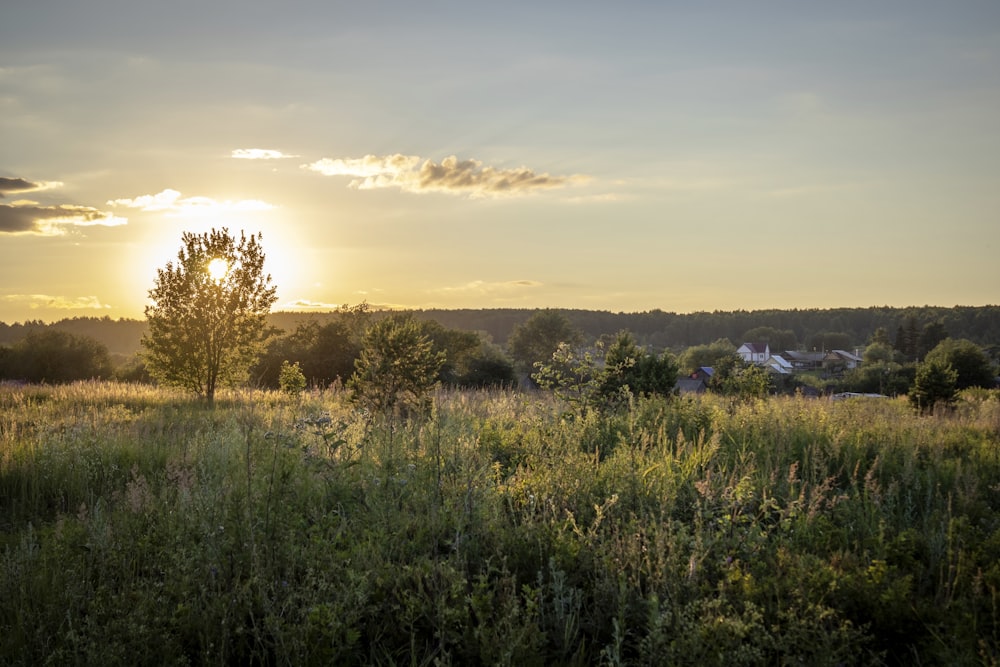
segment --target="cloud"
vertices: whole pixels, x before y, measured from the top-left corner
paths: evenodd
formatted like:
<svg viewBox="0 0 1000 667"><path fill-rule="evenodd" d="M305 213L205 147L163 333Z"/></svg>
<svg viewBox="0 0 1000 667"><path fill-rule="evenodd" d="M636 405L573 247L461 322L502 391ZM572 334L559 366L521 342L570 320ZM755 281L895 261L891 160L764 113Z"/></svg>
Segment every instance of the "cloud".
<svg viewBox="0 0 1000 667"><path fill-rule="evenodd" d="M175 213L215 213L227 211L246 212L270 210L276 207L260 200L219 201L206 197L182 197L179 191L172 189L166 189L156 194L110 200L106 203L114 208L118 206L152 212L165 211Z"/></svg>
<svg viewBox="0 0 1000 667"><path fill-rule="evenodd" d="M34 202L18 201L10 205L0 203L0 234L32 234L50 236L60 235L64 233L62 226L118 226L127 224L127 219L90 207L70 205L42 206Z"/></svg>
<svg viewBox="0 0 1000 667"><path fill-rule="evenodd" d="M526 167L503 169L487 166L477 160L460 160L454 156L447 157L438 163L415 156L397 154L384 156L367 155L361 158L325 158L301 167L328 176L354 176L348 187L364 190L395 187L410 193L437 192L464 195L474 198L512 196L577 184L587 180L585 176L552 176L546 173L537 173Z"/></svg>
<svg viewBox="0 0 1000 667"><path fill-rule="evenodd" d="M279 150L252 148L243 148L239 149L234 149L231 154L231 158L238 159L261 160L282 159L300 157L297 155L286 154Z"/></svg>
<svg viewBox="0 0 1000 667"><path fill-rule="evenodd" d="M21 178L0 177L0 198L3 198L6 194L11 193L28 192L39 191L62 186L62 182L43 182L37 183Z"/></svg>
<svg viewBox="0 0 1000 667"><path fill-rule="evenodd" d="M18 200L8 204L0 204L0 234L31 234L47 236L56 236L65 233L63 226L118 226L127 224L127 219L91 207L68 204L54 205L42 205L32 200ZM0 177L0 199L10 193L36 192L62 186L62 182L50 181L37 182L17 177Z"/></svg>
<svg viewBox="0 0 1000 667"><path fill-rule="evenodd" d="M110 309L110 305L104 304L95 296L84 296L76 297L54 296L38 294L13 294L9 295L0 295L0 302L13 303L24 305L31 309L95 310Z"/></svg>
<svg viewBox="0 0 1000 667"><path fill-rule="evenodd" d="M480 280L475 280L460 286L444 287L432 290L433 293L444 294L472 294L485 295L499 293L508 293L512 291L527 288L533 288L540 287L544 284L531 280L521 280L489 282Z"/></svg>
<svg viewBox="0 0 1000 667"><path fill-rule="evenodd" d="M335 310L340 307L340 304L326 303L313 301L306 299L298 299L278 305L275 310L308 311L320 311Z"/></svg>

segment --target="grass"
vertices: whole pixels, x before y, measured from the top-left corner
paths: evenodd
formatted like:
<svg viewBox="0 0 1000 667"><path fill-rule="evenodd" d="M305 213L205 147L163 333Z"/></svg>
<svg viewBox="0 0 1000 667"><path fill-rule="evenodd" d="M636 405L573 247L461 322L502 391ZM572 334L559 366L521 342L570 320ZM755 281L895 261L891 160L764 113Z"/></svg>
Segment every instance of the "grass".
<svg viewBox="0 0 1000 667"><path fill-rule="evenodd" d="M0 387L0 664L123 664L697 665L997 664L1000 653L1000 401L995 395L971 394L947 415L919 416L902 399L823 401L784 397L744 404L718 398L637 400L618 413L574 415L548 398L507 392L436 394L430 415L403 422L372 421L335 392L309 393L294 399L278 393L249 392L220 395L213 411L169 391L134 385L87 383L57 387Z"/></svg>

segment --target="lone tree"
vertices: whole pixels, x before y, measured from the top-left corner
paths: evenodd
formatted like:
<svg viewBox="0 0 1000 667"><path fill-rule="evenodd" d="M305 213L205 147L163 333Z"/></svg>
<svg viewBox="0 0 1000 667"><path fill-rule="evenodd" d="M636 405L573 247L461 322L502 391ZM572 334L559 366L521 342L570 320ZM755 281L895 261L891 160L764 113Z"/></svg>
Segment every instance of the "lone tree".
<svg viewBox="0 0 1000 667"><path fill-rule="evenodd" d="M190 389L213 405L217 387L236 384L246 380L249 369L263 350L263 340L266 334L266 317L276 298L276 288L271 285L271 276L263 273L264 256L260 234L235 238L224 229L201 234L184 232L176 265L169 261L164 269L158 269L155 285L148 293L153 303L145 309L150 331L142 339L146 364L151 376L165 384Z"/></svg>

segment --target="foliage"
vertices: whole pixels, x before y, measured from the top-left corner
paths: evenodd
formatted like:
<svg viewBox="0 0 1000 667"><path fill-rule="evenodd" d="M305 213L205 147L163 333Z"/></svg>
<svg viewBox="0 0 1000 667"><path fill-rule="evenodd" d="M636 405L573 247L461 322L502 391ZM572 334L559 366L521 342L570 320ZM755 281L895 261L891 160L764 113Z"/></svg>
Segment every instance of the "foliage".
<svg viewBox="0 0 1000 667"><path fill-rule="evenodd" d="M536 372L530 376L539 388L553 391L558 398L575 406L581 414L585 414L592 406L603 383L604 373L602 367L602 359L592 350L580 351L566 342L560 342L548 362L536 362Z"/></svg>
<svg viewBox="0 0 1000 667"><path fill-rule="evenodd" d="M420 324L411 317L387 317L372 324L366 332L362 342L361 353L355 364L355 371L348 382L354 400L364 406L372 413L388 414L398 407L410 407L419 405L426 394L436 383L439 370L445 360L444 352L434 352L432 343L422 331Z"/></svg>
<svg viewBox="0 0 1000 667"><path fill-rule="evenodd" d="M608 349L605 357L604 372L599 390L600 395L609 398L619 396L623 390L634 396L656 395L667 396L673 394L678 375L678 365L676 359L668 351L656 356L638 347L631 333L623 330Z"/></svg>
<svg viewBox="0 0 1000 667"><path fill-rule="evenodd" d="M926 354L925 361L936 361L943 365L949 365L956 373L956 388L961 389L972 387L981 387L988 388L993 386L996 372L993 364L982 349L970 340L945 338Z"/></svg>
<svg viewBox="0 0 1000 667"><path fill-rule="evenodd" d="M593 407L607 407L617 405L631 397L655 395L668 396L673 394L677 378L677 364L671 354L653 355L639 348L629 332L620 332L607 351L599 340L593 349L580 350L561 342L548 363L537 363L532 379L542 388L552 390L560 399L573 404L582 415Z"/></svg>
<svg viewBox="0 0 1000 667"><path fill-rule="evenodd" d="M783 397L732 405L726 398L637 398L621 410L566 420L546 394L442 392L429 421L408 423L394 437L406 446L390 450L387 433L371 437L343 392L319 391L295 399L278 392L220 393L217 409L208 413L166 388L82 382L58 387L0 388L0 664L65 664L586 664L827 665L994 664L1000 654L999 461L1000 402L995 394L959 400L952 415L919 416L901 399L825 401Z"/></svg>
<svg viewBox="0 0 1000 667"><path fill-rule="evenodd" d="M252 375L261 386L278 388L281 364L286 360L298 363L307 383L319 387L326 387L338 380L345 381L353 373L354 364L360 353L360 333L355 335L344 320L339 318L322 324L314 320L300 323L292 333L273 337L268 342L267 347L252 371Z"/></svg>
<svg viewBox="0 0 1000 667"><path fill-rule="evenodd" d="M276 288L270 285L272 279L263 272L264 256L260 235L247 237L241 233L238 241L225 228L201 234L184 232L176 265L169 261L165 268L158 269L155 284L148 294L153 303L145 309L150 331L142 338L147 369L161 383L194 391L212 405L217 387L240 384L248 378L248 371L263 350L266 316L276 299ZM208 270L213 262L225 262L226 270L223 276L212 276Z"/></svg>
<svg viewBox="0 0 1000 667"><path fill-rule="evenodd" d="M281 391L291 396L298 396L306 387L307 382L305 376L302 372L298 362L291 364L287 361L283 361L281 367L279 375L279 386Z"/></svg>
<svg viewBox="0 0 1000 667"><path fill-rule="evenodd" d="M882 342L869 344L865 349L862 356L864 365L868 366L877 365L887 365L895 363L899 365L903 360L895 350L889 344Z"/></svg>
<svg viewBox="0 0 1000 667"><path fill-rule="evenodd" d="M712 378L709 382L709 388L721 395L745 399L763 398L771 392L771 382L769 374L763 368L747 362L737 354L733 353L717 360Z"/></svg>
<svg viewBox="0 0 1000 667"><path fill-rule="evenodd" d="M501 347L482 339L474 355L467 359L456 383L457 387L476 388L508 388L516 385L516 377L513 364Z"/></svg>
<svg viewBox="0 0 1000 667"><path fill-rule="evenodd" d="M33 382L62 383L85 379L109 379L113 372L111 358L105 345L88 336L74 334L54 329L42 329L30 332L10 348L4 348L0 360L0 378Z"/></svg>
<svg viewBox="0 0 1000 667"><path fill-rule="evenodd" d="M438 373L438 379L444 386L477 388L510 386L515 381L513 365L500 348L494 345L477 332L447 328L433 320L421 320L419 324L423 333L431 341L434 352L444 355L445 359Z"/></svg>
<svg viewBox="0 0 1000 667"><path fill-rule="evenodd" d="M537 362L546 363L563 343L573 348L583 341L582 334L572 326L567 316L557 310L545 309L534 313L524 322L514 328L508 341L508 347L516 368L522 372L530 372Z"/></svg>
<svg viewBox="0 0 1000 667"><path fill-rule="evenodd" d="M876 393L891 396L898 396L908 394L914 382L916 368L913 364L903 365L891 363L866 363L859 367L846 372L841 383L842 391L848 391L866 393Z"/></svg>
<svg viewBox="0 0 1000 667"><path fill-rule="evenodd" d="M930 359L918 364L914 385L909 394L910 401L917 409L925 412L933 410L938 406L951 407L955 402L958 392L957 384L958 376L957 372L948 364L939 359Z"/></svg>
<svg viewBox="0 0 1000 667"><path fill-rule="evenodd" d="M771 351L775 353L784 350L794 350L798 349L798 341L795 332L790 329L780 330L771 326L758 326L743 332L742 341L747 342L759 342L768 344Z"/></svg>
<svg viewBox="0 0 1000 667"><path fill-rule="evenodd" d="M807 349L819 351L828 351L837 349L846 350L850 350L852 345L852 339L850 334L842 332L817 332L808 338L806 345Z"/></svg>
<svg viewBox="0 0 1000 667"><path fill-rule="evenodd" d="M688 347L681 355L679 359L680 369L687 375L695 372L702 367L714 368L724 359L730 359L735 355L736 347L727 339L720 339L708 344L701 344Z"/></svg>

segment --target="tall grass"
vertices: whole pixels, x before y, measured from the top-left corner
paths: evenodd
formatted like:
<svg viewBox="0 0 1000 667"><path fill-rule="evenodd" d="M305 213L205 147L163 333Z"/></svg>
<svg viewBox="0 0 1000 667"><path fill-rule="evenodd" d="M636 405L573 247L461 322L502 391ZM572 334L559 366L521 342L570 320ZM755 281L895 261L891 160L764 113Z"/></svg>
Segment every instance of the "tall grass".
<svg viewBox="0 0 1000 667"><path fill-rule="evenodd" d="M514 664L723 665L746 664L996 664L1000 647L997 607L1000 582L1000 400L972 394L948 415L918 416L901 400L820 401L792 398L740 403L719 399L639 399L616 413L576 415L547 398L510 392L437 393L430 413L404 422L372 421L334 391L291 396L259 392L221 394L213 411L167 391L131 385L89 383L59 387L0 388L0 658L3 664Z"/></svg>

